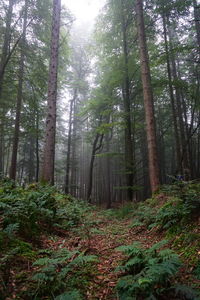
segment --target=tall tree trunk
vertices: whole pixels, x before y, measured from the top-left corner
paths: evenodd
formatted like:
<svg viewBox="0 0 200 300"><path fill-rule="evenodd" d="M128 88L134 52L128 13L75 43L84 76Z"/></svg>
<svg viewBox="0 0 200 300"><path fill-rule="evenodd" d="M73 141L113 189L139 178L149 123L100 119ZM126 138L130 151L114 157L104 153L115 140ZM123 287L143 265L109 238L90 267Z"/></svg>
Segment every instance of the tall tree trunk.
<svg viewBox="0 0 200 300"><path fill-rule="evenodd" d="M39 169L40 165L39 154L39 111L37 106L36 115L36 146L35 144L36 152L36 168L35 181L38 182L39 180Z"/></svg>
<svg viewBox="0 0 200 300"><path fill-rule="evenodd" d="M19 140L20 124L21 110L23 94L23 89L24 73L24 69L25 49L26 38L27 20L28 4L28 0L25 0L25 9L24 16L23 29L23 33L21 41L21 54L19 68L19 75L18 73L19 79L18 85L17 100L16 114L15 121L15 125L13 143L12 154L10 172L10 178L14 180L16 179L17 159L18 148Z"/></svg>
<svg viewBox="0 0 200 300"><path fill-rule="evenodd" d="M168 23L169 29L169 36L170 56L172 69L172 73L174 84L175 82L174 86L176 101L177 110L179 127L180 135L181 158L181 168L183 171L182 175L183 174L187 174L186 178L184 179L190 179L191 175L190 167L189 162L189 158L188 143L186 143L186 131L183 119L183 108L182 99L180 93L180 89L181 88L177 87L176 82L178 82L179 78L178 79L176 60L175 60L173 47L175 38L169 24Z"/></svg>
<svg viewBox="0 0 200 300"><path fill-rule="evenodd" d="M68 136L67 149L67 155L66 170L65 187L65 193L68 194L69 192L69 188L70 170L71 153L71 149L72 131L72 127L73 113L74 103L76 99L77 95L77 89L75 89L73 98L70 102L69 122Z"/></svg>
<svg viewBox="0 0 200 300"><path fill-rule="evenodd" d="M194 14L195 21L195 25L197 37L198 48L199 54L200 52L200 4L197 3L197 0L193 0Z"/></svg>
<svg viewBox="0 0 200 300"><path fill-rule="evenodd" d="M106 189L106 208L109 209L111 208L112 201L111 194L111 179L110 172L111 174L110 168L110 162L111 160L109 155L110 149L110 141L109 134L107 134L106 137L106 150L107 154L106 159L106 165L105 163L106 169L106 175L105 177L106 181L105 185Z"/></svg>
<svg viewBox="0 0 200 300"><path fill-rule="evenodd" d="M3 47L1 56L0 67L0 99L1 101L1 97L3 80L5 72L5 67L7 58L9 51L10 42L11 32L11 25L13 9L14 4L14 0L9 0L8 11L7 10L6 21L6 25L4 37Z"/></svg>
<svg viewBox="0 0 200 300"><path fill-rule="evenodd" d="M78 114L76 102L75 100L74 107L73 126L73 130L72 137L73 141L72 142L72 153L71 160L73 168L71 170L71 183L72 187L71 189L71 193L74 197L78 198L78 187L80 186L77 181L78 179L78 172L77 155L78 155L77 148L77 125L78 127L77 112ZM83 147L80 147L80 151L82 148Z"/></svg>
<svg viewBox="0 0 200 300"><path fill-rule="evenodd" d="M173 120L174 130L175 140L176 146L175 144L176 150L176 161L177 165L176 170L177 173L180 172L182 173L181 158L181 152L180 139L178 127L178 118L175 100L173 88L172 79L171 69L170 62L169 51L167 33L166 20L166 16L163 14L162 18L163 22L164 37L165 47L166 56L167 68L168 79L169 91L171 103Z"/></svg>
<svg viewBox="0 0 200 300"><path fill-rule="evenodd" d="M12 16L13 10L14 0L9 0L8 11L7 10L6 20L6 24L4 38L2 51L0 65L0 108L1 106L0 115L0 178L2 178L4 171L4 165L3 161L4 151L4 105L2 97L2 93L3 83L5 71L6 60L9 52L10 39L11 33L11 26Z"/></svg>
<svg viewBox="0 0 200 300"><path fill-rule="evenodd" d="M29 153L28 170L28 182L31 183L34 181L35 177L35 139L33 135L31 134L30 138L29 138L30 140L29 149ZM33 127L34 129L34 125L33 123Z"/></svg>
<svg viewBox="0 0 200 300"><path fill-rule="evenodd" d="M133 200L133 188L132 190L134 176L133 173L133 149L132 132L131 111L130 90L130 84L128 68L128 58L127 37L127 25L125 21L123 2L122 0L121 1L121 12L122 26L123 44L124 66L124 78L123 99L124 103L125 125L125 170L126 176L127 192L128 200L131 201Z"/></svg>
<svg viewBox="0 0 200 300"><path fill-rule="evenodd" d="M58 64L59 42L60 24L61 4L61 0L54 0L53 3L52 31L51 42L51 52L49 72L48 93L48 103L46 125L46 137L44 149L44 159L42 173L42 181L49 183L53 185L54 183L54 172L55 150L55 146L56 124L56 113L57 91L57 80Z"/></svg>
<svg viewBox="0 0 200 300"><path fill-rule="evenodd" d="M153 95L150 72L148 52L146 40L144 21L143 10L143 0L137 0L136 3L137 15L138 37L139 41L141 68L143 89L144 101L145 112L146 122L147 140L148 146L149 168L149 173L152 193L158 189L160 183L159 178L159 170L157 150L156 139L156 133L154 112Z"/></svg>

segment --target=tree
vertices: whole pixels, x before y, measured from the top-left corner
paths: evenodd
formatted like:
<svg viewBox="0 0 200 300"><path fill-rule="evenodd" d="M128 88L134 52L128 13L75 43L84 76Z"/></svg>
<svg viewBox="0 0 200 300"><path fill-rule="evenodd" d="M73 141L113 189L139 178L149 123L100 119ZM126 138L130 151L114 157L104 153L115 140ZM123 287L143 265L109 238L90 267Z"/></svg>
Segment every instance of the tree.
<svg viewBox="0 0 200 300"><path fill-rule="evenodd" d="M146 40L145 27L144 23L143 8L143 0L136 0L137 21L138 31L139 48L140 52L141 71L142 77L143 91L145 111L146 122L147 142L148 146L149 168L149 174L152 192L155 192L158 188L160 183L159 178L158 156L157 152L156 137L155 118L154 114L153 93L151 83L151 79L149 63L148 52Z"/></svg>
<svg viewBox="0 0 200 300"><path fill-rule="evenodd" d="M3 163L3 144L4 126L3 122L4 108L4 103L2 103L2 92L3 82L6 66L7 61L9 52L10 41L11 31L11 23L13 10L14 0L9 0L9 3L6 16L6 25L3 44L1 57L0 64L0 102L2 106L2 110L0 112L1 117L0 130L0 178L1 178L4 172Z"/></svg>
<svg viewBox="0 0 200 300"><path fill-rule="evenodd" d="M17 159L18 148L19 138L20 122L21 110L23 94L23 90L24 70L25 50L26 46L26 34L27 24L28 4L29 4L28 0L25 0L24 7L23 32L21 42L21 52L19 66L18 82L17 103L16 109L15 126L13 141L13 145L11 162L10 173L10 178L14 180L16 179Z"/></svg>
<svg viewBox="0 0 200 300"><path fill-rule="evenodd" d="M48 91L48 103L46 125L46 136L44 150L44 159L42 173L42 181L54 184L54 172L55 150L55 146L56 124L56 111L57 89L57 84L58 62L59 42L60 24L61 4L61 0L54 0L53 3L52 31L51 42L51 51L49 72Z"/></svg>

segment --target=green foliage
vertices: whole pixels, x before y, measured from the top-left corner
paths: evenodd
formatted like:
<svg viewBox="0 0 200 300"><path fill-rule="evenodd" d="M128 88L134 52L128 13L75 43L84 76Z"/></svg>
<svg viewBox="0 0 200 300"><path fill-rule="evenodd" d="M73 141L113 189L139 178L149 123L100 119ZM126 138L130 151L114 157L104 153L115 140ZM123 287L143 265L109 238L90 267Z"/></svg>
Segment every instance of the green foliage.
<svg viewBox="0 0 200 300"><path fill-rule="evenodd" d="M46 256L40 258L34 262L34 266L36 267L36 271L31 280L36 283L31 294L36 297L49 296L53 297L60 296L55 299L66 299L75 299L76 295L78 297L76 299L81 299L80 295L76 292L70 293L64 293L78 287L82 284L86 285L88 283L83 280L82 276L85 267L89 266L93 263L97 261L96 256L90 255L85 255L76 251L69 251L66 249L61 249L50 253ZM79 278L78 279L77 274L80 274ZM35 287L37 288L35 293Z"/></svg>
<svg viewBox="0 0 200 300"><path fill-rule="evenodd" d="M155 227L161 230L166 230L170 233L176 233L182 230L182 226L191 223L191 219L194 220L199 216L200 206L200 185L192 182L187 183L178 181L171 185L167 185L163 186L160 192L165 194L158 194L155 198L149 199L143 203L140 203L137 208L133 213L134 217L135 217L134 222L138 227L137 223L142 225L143 224L151 228ZM160 204L160 195L164 195L165 202Z"/></svg>
<svg viewBox="0 0 200 300"><path fill-rule="evenodd" d="M129 246L122 246L116 249L122 252L127 255L127 260L117 269L124 273L117 285L117 290L119 294L120 299L161 299L162 296L170 291L171 285L171 279L175 276L179 269L181 265L178 255L169 249L164 249L160 250L166 243L166 241L162 241L154 245L148 249L142 249L139 243L135 243Z"/></svg>
<svg viewBox="0 0 200 300"><path fill-rule="evenodd" d="M85 203L57 192L55 187L33 184L24 189L17 186L10 180L6 180L0 184L1 195L0 193L0 215L1 219L0 246L1 253L0 258L1 267L0 268L0 275L4 283L4 287L2 291L3 295L6 295L7 285L9 282L11 275L10 271L13 265L13 261L17 258L16 262L21 259L30 263L36 259L37 255L32 246L23 239L31 241L37 246L41 234L46 234L53 231L57 231L60 229L69 229L78 225L84 222L86 212L89 208ZM82 271L89 275L92 270L85 270L86 266L90 264L95 258L91 256L85 256L77 253L64 251L53 253L50 251L47 256L36 261L35 264L37 270L34 279L38 286L38 294L46 293L50 295L48 291L52 284L51 292L55 292L56 296L65 291L66 284L64 279L70 277L68 273L74 272L73 280L73 284L69 285L69 291L73 291L81 277ZM61 297L69 297L66 299L75 299L74 293L69 293ZM87 280L82 279L83 284L87 285ZM60 268L61 272L57 273Z"/></svg>
<svg viewBox="0 0 200 300"><path fill-rule="evenodd" d="M116 217L118 219L122 219L130 217L133 213L135 208L135 205L131 203L127 203L125 204L119 208L115 209L109 209L104 212L104 216L105 215L108 217Z"/></svg>
<svg viewBox="0 0 200 300"><path fill-rule="evenodd" d="M172 287L172 289L176 297L179 297L179 299L196 300L200 299L199 298L198 294L193 289L189 287L184 285L180 285L176 284L176 285Z"/></svg>
<svg viewBox="0 0 200 300"><path fill-rule="evenodd" d="M2 217L2 230L10 237L17 233L21 236L27 238L36 238L43 232L52 230L52 227L59 226L67 228L80 224L84 220L84 215L88 208L86 204L73 198L72 197L60 194L56 191L55 187L47 186L43 186L35 184L30 185L28 188L24 189L20 187L15 187L13 182L7 180L0 184L1 193L0 198L0 214Z"/></svg>
<svg viewBox="0 0 200 300"><path fill-rule="evenodd" d="M163 191L170 197L168 201L159 209L156 215L155 222L154 226L158 226L162 229L168 229L176 231L180 226L191 222L191 218L195 220L195 218L199 216L200 206L200 184L180 182L178 182L173 185L169 186L164 186Z"/></svg>
<svg viewBox="0 0 200 300"><path fill-rule="evenodd" d="M23 236L27 238L31 236L33 238L38 235L42 228L46 229L50 228L54 218L56 210L56 203L53 194L55 192L55 188L44 186L32 185L25 189L18 187L14 187L12 182L6 181L6 183L1 184L1 188L2 192L0 196L0 213L2 216L3 220L2 224L4 232L6 232L9 236L14 233L18 232L20 236Z"/></svg>
<svg viewBox="0 0 200 300"><path fill-rule="evenodd" d="M189 264L192 266L198 262L198 256L197 254L199 250L200 246L200 244L199 233L195 232L196 230L194 226L188 225L178 234L176 233L175 237L173 232L173 234L168 234L169 236L173 236L173 248L177 250L187 262Z"/></svg>
<svg viewBox="0 0 200 300"><path fill-rule="evenodd" d="M83 201L79 200L76 199L71 197L70 200L71 201L68 201L58 209L57 208L56 217L57 221L61 224L63 228L70 228L78 225L84 222L85 216L87 211L91 210L90 209L87 203Z"/></svg>
<svg viewBox="0 0 200 300"><path fill-rule="evenodd" d="M134 228L134 223L138 226L144 225L148 226L153 223L154 223L156 214L156 208L152 207L148 202L149 201L145 201L145 203L139 203L135 210L133 211L134 221L133 226ZM137 224L141 224L139 225L137 225Z"/></svg>
<svg viewBox="0 0 200 300"><path fill-rule="evenodd" d="M193 272L193 274L194 274L196 278L200 280L200 260L198 260L197 264Z"/></svg>

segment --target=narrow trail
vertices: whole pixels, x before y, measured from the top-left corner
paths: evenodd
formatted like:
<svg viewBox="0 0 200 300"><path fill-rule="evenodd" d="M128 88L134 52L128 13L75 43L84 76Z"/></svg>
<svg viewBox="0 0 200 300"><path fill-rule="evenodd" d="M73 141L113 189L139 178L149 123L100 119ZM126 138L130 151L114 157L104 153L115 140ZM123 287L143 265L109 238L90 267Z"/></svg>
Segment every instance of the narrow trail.
<svg viewBox="0 0 200 300"><path fill-rule="evenodd" d="M101 211L95 211L90 216L88 222L73 230L69 231L61 230L58 234L50 236L43 236L41 240L41 245L42 249L50 249L54 251L63 248L70 250L77 250L82 253L89 255L95 255L98 260L91 266L91 270L87 273L89 285L86 286L85 296L84 300L119 300L115 289L120 273L115 271L117 267L124 258L123 254L115 249L118 247L124 245L130 245L134 242L140 242L143 247L148 248L162 239L164 237L154 230L149 230L144 227L146 226L135 227L131 226L133 223L133 219L118 219L114 217L104 215ZM13 280L12 296L5 299L10 300L21 290L26 289L26 281L21 285L18 286ZM26 274L30 274L33 270L31 266L28 265L28 271L26 265Z"/></svg>
<svg viewBox="0 0 200 300"><path fill-rule="evenodd" d="M116 272L116 268L123 259L124 257L122 253L116 250L116 248L122 245L128 245L134 242L140 242L145 247L151 247L154 243L158 242L158 235L148 230L143 227L131 228L132 219L119 219L105 216L98 212L94 212L91 218L94 222L93 226L87 226L82 228L82 235L78 229L78 231L69 233L70 235L65 238L61 237L54 242L51 240L44 240L44 248L58 249L58 247L65 247L70 250L75 250L75 249L91 255L95 255L98 257L98 261L95 266L95 271L92 278L91 278L89 287L87 291L87 296L86 300L118 300L115 289L120 273Z"/></svg>
<svg viewBox="0 0 200 300"><path fill-rule="evenodd" d="M95 212L92 218L97 222L94 226L85 230L85 238L78 235L76 236L71 236L71 239L61 240L62 247L66 247L71 250L78 246L80 249L88 254L96 255L98 258L98 262L95 268L95 273L91 281L87 294L87 300L102 300L117 299L115 288L119 275L116 271L116 268L123 259L123 254L115 249L122 245L127 245L137 241L144 245L144 247L149 247L154 243L158 241L158 236L149 231L148 231L143 228L131 228L132 220L119 220L115 218L109 218ZM58 247L58 241L55 246Z"/></svg>
<svg viewBox="0 0 200 300"><path fill-rule="evenodd" d="M103 217L98 227L99 233L92 236L92 240L90 242L90 252L98 256L99 258L99 262L97 266L97 274L92 283L88 292L87 299L90 300L98 300L118 299L115 292L115 288L118 278L119 274L115 271L120 262L123 258L123 255L115 249L122 245L127 245L137 241L144 245L146 247L150 246L157 241L155 236L149 232L145 231L131 228L131 220L119 220L115 219L109 220Z"/></svg>

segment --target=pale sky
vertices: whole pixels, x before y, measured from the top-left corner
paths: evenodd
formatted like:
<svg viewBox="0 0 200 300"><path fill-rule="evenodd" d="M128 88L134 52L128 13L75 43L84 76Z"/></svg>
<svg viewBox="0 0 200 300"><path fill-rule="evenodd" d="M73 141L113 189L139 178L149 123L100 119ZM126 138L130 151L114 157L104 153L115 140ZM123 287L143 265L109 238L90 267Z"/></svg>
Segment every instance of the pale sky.
<svg viewBox="0 0 200 300"><path fill-rule="evenodd" d="M67 7L68 7L73 14L76 18L76 23L89 22L93 23L95 18L98 14L100 10L103 6L105 2L105 0L62 0L62 3Z"/></svg>

